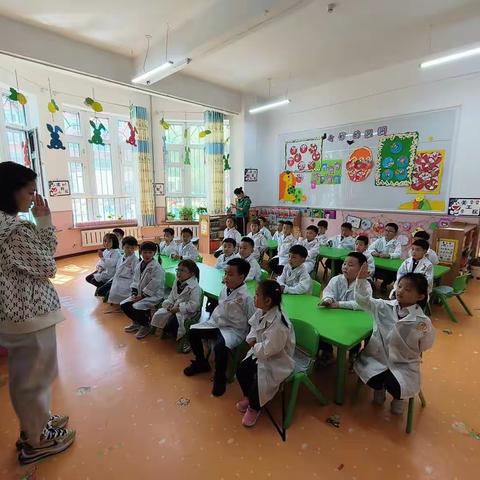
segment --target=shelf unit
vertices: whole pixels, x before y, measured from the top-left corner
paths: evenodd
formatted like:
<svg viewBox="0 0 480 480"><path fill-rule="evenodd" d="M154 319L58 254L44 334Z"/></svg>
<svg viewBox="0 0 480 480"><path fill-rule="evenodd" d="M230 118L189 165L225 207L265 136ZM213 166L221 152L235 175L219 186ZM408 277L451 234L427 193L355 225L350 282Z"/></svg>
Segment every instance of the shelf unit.
<svg viewBox="0 0 480 480"><path fill-rule="evenodd" d="M226 227L226 220L229 215L201 215L199 221L199 249L200 253L212 253L220 247L223 239L223 234Z"/></svg>

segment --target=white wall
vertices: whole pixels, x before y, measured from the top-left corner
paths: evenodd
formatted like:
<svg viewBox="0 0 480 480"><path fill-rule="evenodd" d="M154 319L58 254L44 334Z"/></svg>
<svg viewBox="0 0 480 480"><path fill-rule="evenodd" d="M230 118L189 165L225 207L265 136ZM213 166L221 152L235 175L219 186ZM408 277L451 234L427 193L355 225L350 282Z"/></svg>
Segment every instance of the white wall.
<svg viewBox="0 0 480 480"><path fill-rule="evenodd" d="M418 62L410 62L326 84L291 96L292 102L288 107L256 115L257 133L257 151L246 150L245 165L259 169L259 183L246 184L246 191L252 198L254 205L278 205L278 176L282 169L283 159L277 157L278 134L332 126L348 123L460 105L461 111L455 150L453 175L450 196L479 197L478 180L480 176L480 166L478 145L480 118L480 58L425 71L418 68Z"/></svg>

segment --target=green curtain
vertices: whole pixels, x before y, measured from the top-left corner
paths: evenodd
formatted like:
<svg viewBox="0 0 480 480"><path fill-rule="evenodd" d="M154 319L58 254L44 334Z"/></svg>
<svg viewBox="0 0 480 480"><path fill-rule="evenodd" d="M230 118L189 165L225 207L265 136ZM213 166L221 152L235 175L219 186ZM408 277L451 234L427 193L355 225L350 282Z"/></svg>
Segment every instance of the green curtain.
<svg viewBox="0 0 480 480"><path fill-rule="evenodd" d="M224 164L223 160L224 148L224 114L213 111L206 111L204 114L205 129L212 132L205 137L205 143L206 161L210 177L208 184L208 214L221 214L225 212L224 187Z"/></svg>

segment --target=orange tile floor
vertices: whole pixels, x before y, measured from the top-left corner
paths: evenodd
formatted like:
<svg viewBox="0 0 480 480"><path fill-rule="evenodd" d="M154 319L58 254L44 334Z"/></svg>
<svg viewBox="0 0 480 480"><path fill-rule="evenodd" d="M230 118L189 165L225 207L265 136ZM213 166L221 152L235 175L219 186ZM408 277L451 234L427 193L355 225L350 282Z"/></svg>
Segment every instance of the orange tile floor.
<svg viewBox="0 0 480 480"><path fill-rule="evenodd" d="M452 479L477 479L480 475L480 436L468 435L468 428L480 432L480 281L472 281L465 299L475 315L468 318L454 300L453 306L461 323L452 324L438 306L434 308L433 317L437 338L434 348L424 355L423 388L428 404L422 412L417 404L413 434L405 434L405 418L391 417L388 408L373 407L369 389L363 388L357 404L352 405L350 397L357 378L351 373L348 379L346 405L319 406L306 391L301 391L295 417L284 444L266 416L262 415L254 429L242 428L241 416L235 409L235 402L241 397L237 383L231 384L223 398L210 396L211 385L208 374L189 379L181 373L192 357L176 353L173 342L152 336L140 341L122 331L126 321L123 315L93 296L93 288L83 280L95 264L95 254L59 260L56 282L67 320L58 326L60 376L54 386L53 411L70 414L72 427L77 429L77 442L66 452L29 468L17 466L14 445L18 432L17 422L8 398L6 358L0 358L0 479L62 480L183 479L317 479ZM316 373L315 382L329 398L333 398L334 367ZM339 429L327 424L326 418L333 414L341 416ZM279 415L278 401L273 410Z"/></svg>

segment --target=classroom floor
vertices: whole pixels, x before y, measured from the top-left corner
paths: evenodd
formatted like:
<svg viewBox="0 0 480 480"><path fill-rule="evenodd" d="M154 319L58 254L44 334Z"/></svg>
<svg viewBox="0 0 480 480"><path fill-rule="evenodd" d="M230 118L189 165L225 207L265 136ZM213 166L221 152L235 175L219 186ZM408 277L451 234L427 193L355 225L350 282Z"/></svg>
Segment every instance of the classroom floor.
<svg viewBox="0 0 480 480"><path fill-rule="evenodd" d="M223 397L215 398L210 395L211 383L207 374L192 378L185 377L181 371L190 361L190 355L176 354L173 342L152 336L140 341L122 331L126 319L93 295L93 288L83 280L95 264L96 255L91 254L59 260L56 282L67 320L58 326L60 376L54 386L53 404L55 412L70 414L72 428L77 428L77 442L66 452L28 469L17 464L14 446L19 428L8 397L6 358L0 358L0 476L1 480L102 479L209 479L213 480L286 478L368 480L384 478L394 479L478 479L480 467L480 424L479 408L480 400L480 281L471 281L466 299L475 317L466 317L458 303L452 303L461 323L452 324L439 307L434 307L433 318L438 338L433 349L424 355L423 386L428 406L422 411L417 403L413 434L405 435L405 418L391 417L388 408L373 407L369 390L363 387L357 404L353 406L349 395L345 405L318 406L307 391L301 391L294 419L284 444L265 414L254 429L243 428L234 403L241 397L237 383L231 384ZM334 366L316 373L315 382L329 398L333 397ZM336 428L325 421L332 414L340 415L340 426ZM347 394L351 394L357 378L349 374ZM274 411L279 415L278 401Z"/></svg>

